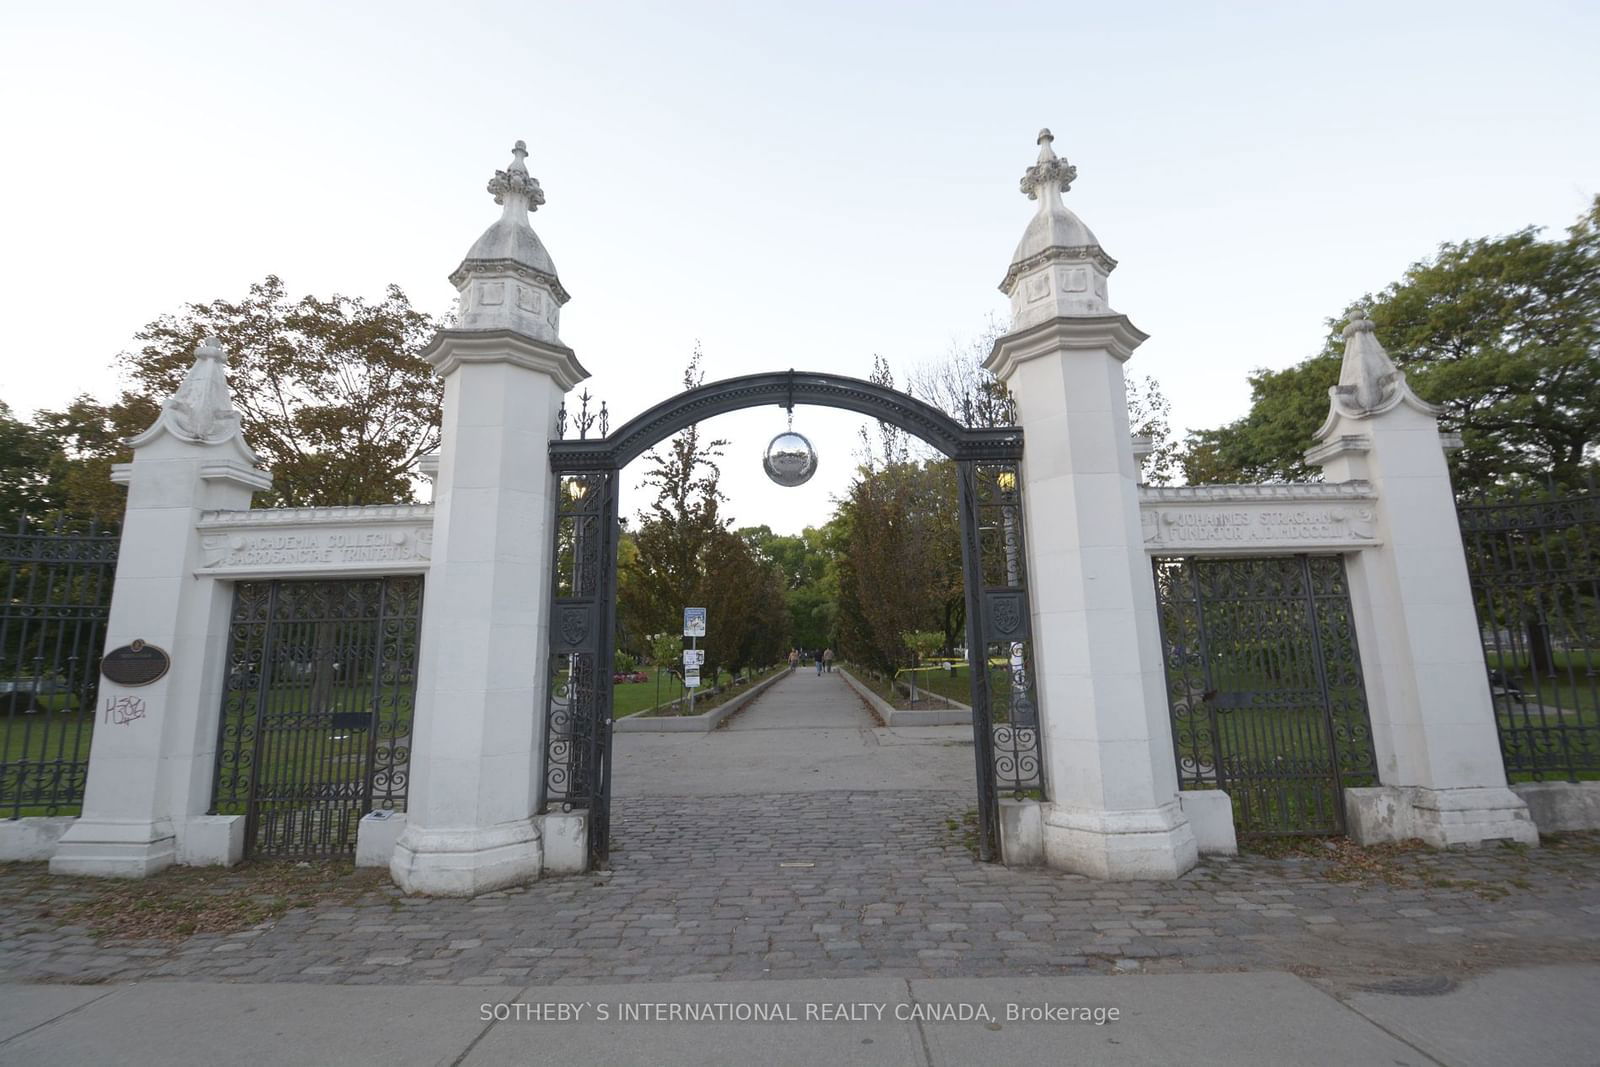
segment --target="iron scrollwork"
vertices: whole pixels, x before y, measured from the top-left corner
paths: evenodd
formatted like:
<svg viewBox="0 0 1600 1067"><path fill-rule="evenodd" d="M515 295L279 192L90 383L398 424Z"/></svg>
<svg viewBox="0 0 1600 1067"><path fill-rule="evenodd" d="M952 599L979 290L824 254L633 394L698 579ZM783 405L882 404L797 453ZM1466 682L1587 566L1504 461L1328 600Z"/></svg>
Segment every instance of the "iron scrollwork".
<svg viewBox="0 0 1600 1067"><path fill-rule="evenodd" d="M213 785L212 814L244 814L249 855L328 855L354 852L358 819L373 810L405 811L409 780L423 579L415 575L353 580L239 582L235 589Z"/></svg>
<svg viewBox="0 0 1600 1067"><path fill-rule="evenodd" d="M1375 783L1376 761L1343 563L1339 556L1297 556L1246 558L1161 558L1154 567L1175 756L1181 789L1223 789L1233 798L1238 826L1247 833L1326 833L1343 831L1343 788Z"/></svg>

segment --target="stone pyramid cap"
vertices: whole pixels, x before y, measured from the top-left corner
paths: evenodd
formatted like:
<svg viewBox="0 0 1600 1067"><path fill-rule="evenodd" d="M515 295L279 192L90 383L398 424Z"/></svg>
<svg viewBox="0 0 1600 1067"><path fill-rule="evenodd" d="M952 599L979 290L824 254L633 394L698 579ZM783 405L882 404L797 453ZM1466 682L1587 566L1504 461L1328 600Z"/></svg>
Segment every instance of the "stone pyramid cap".
<svg viewBox="0 0 1600 1067"><path fill-rule="evenodd" d="M538 180L529 175L524 161L528 153L524 141L518 140L512 149L513 159L505 170L497 170L487 185L487 190L503 209L502 216L478 238L449 280L460 288L470 274L493 270L528 275L547 284L560 302L565 303L568 297L558 278L553 260L532 228L528 216L546 201Z"/></svg>
<svg viewBox="0 0 1600 1067"><path fill-rule="evenodd" d="M126 443L136 449L166 434L185 443L201 445L218 445L231 443L243 462L253 464L259 459L244 440L239 412L234 406L226 375L227 356L217 337L205 337L196 348L195 359L175 393L164 401L157 420L147 429Z"/></svg>
<svg viewBox="0 0 1600 1067"><path fill-rule="evenodd" d="M1093 259L1107 274L1116 266L1115 261L1105 254L1093 232L1063 203L1061 194L1069 189L1077 174L1077 168L1055 154L1053 147L1054 134L1047 128L1039 132L1036 142L1040 147L1037 162L1026 170L1018 185L1022 193L1039 204L1039 210L1030 221L1016 249L1001 289L1009 294L1019 276L1041 262L1070 253L1072 258Z"/></svg>
<svg viewBox="0 0 1600 1067"><path fill-rule="evenodd" d="M1315 435L1317 441L1326 440L1333 433L1340 417L1357 420L1370 418L1404 405L1422 414L1437 417L1441 409L1419 398L1407 383L1405 373L1397 368L1378 339L1375 325L1364 310L1358 309L1352 313L1342 332L1345 348L1338 384L1329 389L1330 407L1328 418Z"/></svg>

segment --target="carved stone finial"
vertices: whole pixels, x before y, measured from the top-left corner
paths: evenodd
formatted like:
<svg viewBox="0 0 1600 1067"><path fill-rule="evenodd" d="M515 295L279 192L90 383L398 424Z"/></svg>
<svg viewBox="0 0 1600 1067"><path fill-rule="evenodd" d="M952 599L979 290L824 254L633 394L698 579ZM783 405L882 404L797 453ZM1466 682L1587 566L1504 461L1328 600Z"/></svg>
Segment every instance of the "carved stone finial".
<svg viewBox="0 0 1600 1067"><path fill-rule="evenodd" d="M524 162L528 153L524 141L518 139L512 150L513 160L506 170L497 170L487 186L487 191L493 196L495 203L507 206L508 211L522 209L531 213L545 203L545 197L537 180L529 175Z"/></svg>
<svg viewBox="0 0 1600 1067"><path fill-rule="evenodd" d="M155 423L148 429L128 442L136 448L154 439L164 431L183 441L199 444L219 444L241 435L240 416L233 404L226 376L227 355L219 339L209 335L196 346L195 359L175 393L162 403L162 409ZM240 439L246 461L255 462L255 456Z"/></svg>
<svg viewBox="0 0 1600 1067"><path fill-rule="evenodd" d="M1021 192L1031 200L1040 199L1039 193L1055 185L1062 192L1066 192L1077 175L1076 167L1057 157L1052 147L1054 136L1048 128L1040 129L1036 142L1041 147L1036 164L1026 170L1019 184Z"/></svg>
<svg viewBox="0 0 1600 1067"><path fill-rule="evenodd" d="M1346 345L1339 383L1341 394L1352 407L1363 411L1374 410L1381 406L1393 390L1398 371L1377 338L1375 325L1361 308L1351 313L1348 324L1342 332Z"/></svg>
<svg viewBox="0 0 1600 1067"><path fill-rule="evenodd" d="M1342 332L1342 336L1348 340L1358 333L1375 333L1376 327L1364 309L1356 309L1351 315L1349 322Z"/></svg>

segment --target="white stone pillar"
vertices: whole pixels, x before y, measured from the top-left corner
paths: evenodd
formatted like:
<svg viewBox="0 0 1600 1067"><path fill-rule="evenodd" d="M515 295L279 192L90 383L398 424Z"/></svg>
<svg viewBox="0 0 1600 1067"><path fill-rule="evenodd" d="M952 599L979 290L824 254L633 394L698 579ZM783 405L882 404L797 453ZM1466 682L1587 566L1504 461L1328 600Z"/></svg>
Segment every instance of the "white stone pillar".
<svg viewBox="0 0 1600 1067"><path fill-rule="evenodd" d="M1359 314L1345 330L1346 352L1339 384L1330 390L1330 413L1306 459L1323 467L1329 480L1368 479L1377 493L1377 546L1345 557L1382 788L1346 791L1351 835L1364 842L1419 837L1435 846L1474 845L1502 839L1535 844L1539 837L1523 800L1507 787L1483 652L1436 409L1416 396L1378 343L1371 321Z"/></svg>
<svg viewBox="0 0 1600 1067"><path fill-rule="evenodd" d="M129 688L102 678L82 815L62 837L50 864L52 873L140 878L172 864L183 850L185 862L228 862L227 849L214 856L185 848L188 831L210 808L231 586L198 574L204 562L196 524L203 510L248 508L254 491L270 488L270 478L243 440L224 380L223 355L215 341L206 341L178 393L165 404L156 424L132 441L134 460L116 468L112 477L129 488L107 630L107 650L139 640L168 652L172 664L166 675L152 683Z"/></svg>
<svg viewBox="0 0 1600 1067"><path fill-rule="evenodd" d="M1197 863L1196 841L1179 804L1151 567L1144 551L1138 503L1137 468L1129 433L1123 363L1146 337L1106 302L1106 276L1115 265L1091 233L1059 200L1076 171L1052 152L1049 131L1041 132L1041 157L1022 179L1023 191L1040 202L1001 288L1013 301L1013 330L997 341L986 365L1011 390L1025 435L1022 471L1035 670L1049 798L1042 818L1045 861L1053 867L1107 879L1175 878Z"/></svg>
<svg viewBox="0 0 1600 1067"><path fill-rule="evenodd" d="M539 822L533 810L543 766L543 722L548 684L548 607L551 595L551 543L557 488L547 454L563 393L588 375L557 336L558 309L567 299L548 256L527 222L527 213L545 198L521 163L526 151L518 141L515 162L489 184L506 213L476 243L452 278L460 290L459 329L441 332L424 354L445 380L443 422L435 489L432 559L424 599L407 823L390 862L391 876L408 892L466 896L537 878L545 868Z"/></svg>

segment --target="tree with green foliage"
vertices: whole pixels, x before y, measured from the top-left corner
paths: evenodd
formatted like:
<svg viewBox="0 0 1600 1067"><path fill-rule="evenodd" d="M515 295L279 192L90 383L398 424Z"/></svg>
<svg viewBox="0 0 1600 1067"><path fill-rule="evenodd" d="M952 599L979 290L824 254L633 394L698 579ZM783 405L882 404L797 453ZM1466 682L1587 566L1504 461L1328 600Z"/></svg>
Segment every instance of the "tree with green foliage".
<svg viewBox="0 0 1600 1067"><path fill-rule="evenodd" d="M0 524L9 529L19 518L38 520L60 511L62 500L61 487L49 477L50 469L60 455L59 446L37 425L15 418L9 406L0 401Z"/></svg>
<svg viewBox="0 0 1600 1067"><path fill-rule="evenodd" d="M1356 300L1332 320L1322 352L1281 371L1259 369L1250 376L1251 408L1245 416L1219 428L1191 433L1181 464L1190 483L1309 479L1321 474L1304 463L1303 454L1328 411L1328 389L1337 382L1342 354L1341 329L1353 311L1365 307L1388 351L1419 396L1441 407L1440 428L1461 434L1464 446L1448 457L1458 493L1466 494L1519 480L1552 478L1559 484L1576 485L1594 465L1600 434L1600 200L1599 196L1561 239L1546 239L1533 227L1509 235L1445 244L1382 291Z"/></svg>
<svg viewBox="0 0 1600 1067"><path fill-rule="evenodd" d="M655 489L655 498L639 516L632 533L633 556L619 561L618 603L622 626L631 634L679 633L683 608L702 605L708 612L708 635L699 645L706 652L706 674L775 662L787 646L788 618L783 582L777 567L760 559L744 538L729 530L730 521L721 517L720 460L726 441L704 437L698 425L692 425L649 454L643 484ZM682 376L685 390L697 388L704 382L703 355L697 346Z"/></svg>
<svg viewBox="0 0 1600 1067"><path fill-rule="evenodd" d="M117 362L133 384L133 393L156 404L173 393L194 360L195 347L204 336L217 336L229 356L228 377L247 441L273 470L273 491L258 497L258 504L282 506L392 503L414 500L412 475L418 458L439 446L442 383L420 353L441 324L412 306L403 291L392 284L378 302L343 295L290 297L281 279L270 275L237 301L216 300L157 318L135 335L139 349L122 353Z"/></svg>
<svg viewBox="0 0 1600 1067"><path fill-rule="evenodd" d="M905 633L938 630L948 645L958 640L964 621L964 590L957 523L955 465L945 459L877 466L864 463L839 508L846 535L839 571L838 630L844 655L887 673L912 662L915 654L902 638Z"/></svg>
<svg viewBox="0 0 1600 1067"><path fill-rule="evenodd" d="M824 528L807 527L798 535L775 535L767 525L740 528L736 531L761 561L776 569L783 581L790 623L790 639L802 648L822 648L835 643L833 632L837 608L837 581L833 563L836 552L828 533Z"/></svg>

